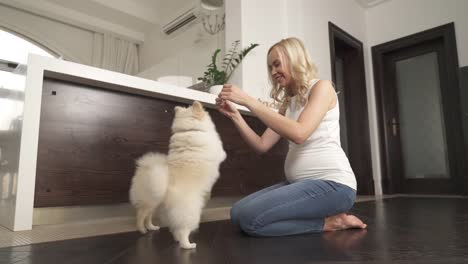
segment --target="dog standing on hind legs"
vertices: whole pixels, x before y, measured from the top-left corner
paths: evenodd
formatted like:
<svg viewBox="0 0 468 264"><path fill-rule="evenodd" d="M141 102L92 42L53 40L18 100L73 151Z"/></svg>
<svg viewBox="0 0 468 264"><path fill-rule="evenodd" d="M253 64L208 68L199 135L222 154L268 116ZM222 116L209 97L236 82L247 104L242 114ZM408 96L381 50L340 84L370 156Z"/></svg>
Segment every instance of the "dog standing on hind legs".
<svg viewBox="0 0 468 264"><path fill-rule="evenodd" d="M150 230L156 230L160 228L152 224L153 213L157 213L162 221L167 224L175 240L179 242L180 247L188 249L197 247L195 243L191 243L189 239L190 233L198 228L202 210L206 202L206 196L211 190L219 175L219 165L225 160L226 156L221 140L209 115L199 102L195 101L192 106L186 108L175 106L175 116L173 122L168 154L148 153L137 160L137 166L130 189L130 201L136 210L137 228L143 234Z"/></svg>

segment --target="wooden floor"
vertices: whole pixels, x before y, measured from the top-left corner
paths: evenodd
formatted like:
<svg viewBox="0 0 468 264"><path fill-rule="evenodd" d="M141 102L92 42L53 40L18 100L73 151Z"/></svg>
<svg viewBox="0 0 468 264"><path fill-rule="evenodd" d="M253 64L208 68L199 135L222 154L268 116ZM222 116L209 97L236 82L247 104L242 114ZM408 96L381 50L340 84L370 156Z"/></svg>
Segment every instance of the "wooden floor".
<svg viewBox="0 0 468 264"><path fill-rule="evenodd" d="M87 264L100 263L184 263L201 263L205 264L218 263L266 263L270 264L281 263L407 263L415 264L421 263L468 263L468 198L408 198L404 197L357 203L351 212L362 218L368 225L368 230L352 230L276 238L260 238L248 237L237 230L227 221L217 221L202 224L199 231L192 236L192 240L198 243L197 250L180 250L166 228L145 236L134 232L54 242L0 249L0 263L83 263Z"/></svg>

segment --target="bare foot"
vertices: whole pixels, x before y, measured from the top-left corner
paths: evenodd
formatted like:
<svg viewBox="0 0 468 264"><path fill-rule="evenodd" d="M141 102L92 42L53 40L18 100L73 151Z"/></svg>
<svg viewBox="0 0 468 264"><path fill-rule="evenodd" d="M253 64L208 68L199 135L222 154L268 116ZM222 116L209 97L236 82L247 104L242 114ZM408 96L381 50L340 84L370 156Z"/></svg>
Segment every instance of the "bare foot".
<svg viewBox="0 0 468 264"><path fill-rule="evenodd" d="M367 225L363 223L360 219L355 216L351 215L348 215L344 213L340 213L342 214L334 215L336 216L327 217L324 224L323 231L334 231L347 229L354 228L358 228L363 229L367 227Z"/></svg>

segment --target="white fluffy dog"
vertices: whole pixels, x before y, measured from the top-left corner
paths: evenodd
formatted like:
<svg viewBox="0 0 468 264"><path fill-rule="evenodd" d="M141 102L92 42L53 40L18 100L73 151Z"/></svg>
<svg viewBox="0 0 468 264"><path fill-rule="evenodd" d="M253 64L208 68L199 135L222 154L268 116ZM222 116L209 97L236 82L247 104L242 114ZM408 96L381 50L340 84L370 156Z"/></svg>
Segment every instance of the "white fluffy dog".
<svg viewBox="0 0 468 264"><path fill-rule="evenodd" d="M186 108L175 106L175 115L173 123L168 155L157 153L148 153L137 160L137 168L130 189L130 201L136 209L137 227L141 233L145 233L149 230L156 230L160 228L152 224L153 212L157 211L162 221L167 224L175 240L179 242L180 247L188 249L197 247L195 243L190 243L189 238L190 233L198 228L202 210L205 205L206 198L219 176L219 166L226 157L220 138L210 117L199 102L195 101L192 106Z"/></svg>

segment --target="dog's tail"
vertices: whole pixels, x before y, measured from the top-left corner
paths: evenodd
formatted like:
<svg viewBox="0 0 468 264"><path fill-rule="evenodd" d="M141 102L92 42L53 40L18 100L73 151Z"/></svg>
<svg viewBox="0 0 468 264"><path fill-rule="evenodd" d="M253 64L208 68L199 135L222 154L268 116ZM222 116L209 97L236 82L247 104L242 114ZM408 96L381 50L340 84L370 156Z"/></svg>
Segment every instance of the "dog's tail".
<svg viewBox="0 0 468 264"><path fill-rule="evenodd" d="M168 172L167 156L163 154L150 152L139 158L136 162L137 167L132 181L132 185L130 189L130 202L136 207L148 206L148 204L156 204L162 200L166 192L168 184L169 170Z"/></svg>
<svg viewBox="0 0 468 264"><path fill-rule="evenodd" d="M164 167L167 168L167 157L165 154L153 152L149 152L144 155L137 160L136 163L139 169L140 168L152 168L159 165Z"/></svg>
<svg viewBox="0 0 468 264"><path fill-rule="evenodd" d="M160 205L163 200L167 190L169 173L166 155L158 153L147 153L136 161L137 166L134 177L133 176L129 194L130 201L136 210L137 228L141 233L145 233L149 230L156 230L160 228L152 224L153 211Z"/></svg>

